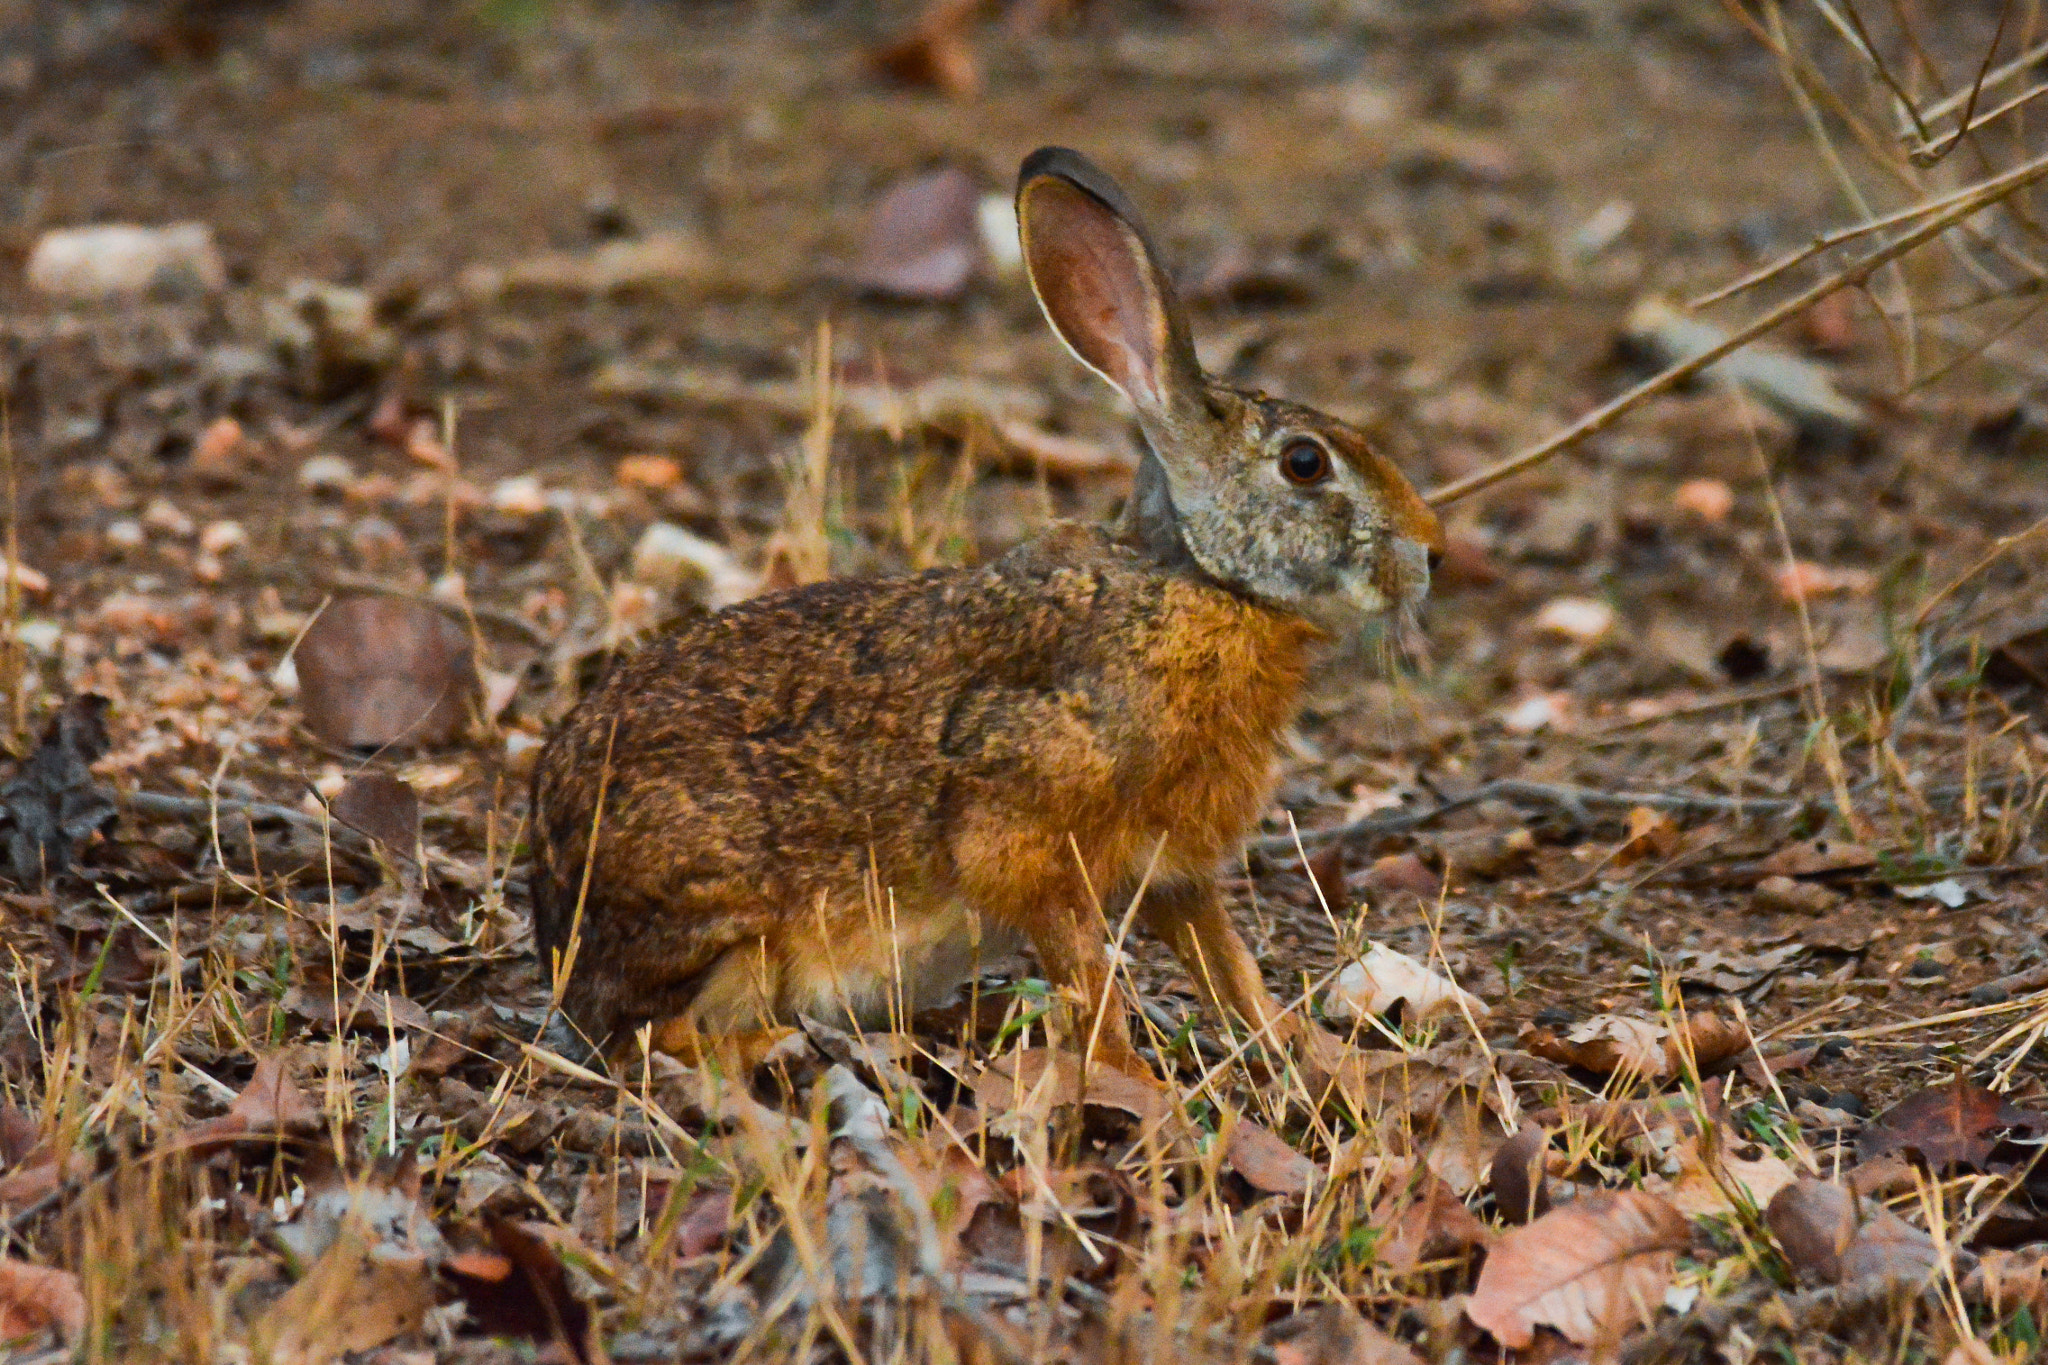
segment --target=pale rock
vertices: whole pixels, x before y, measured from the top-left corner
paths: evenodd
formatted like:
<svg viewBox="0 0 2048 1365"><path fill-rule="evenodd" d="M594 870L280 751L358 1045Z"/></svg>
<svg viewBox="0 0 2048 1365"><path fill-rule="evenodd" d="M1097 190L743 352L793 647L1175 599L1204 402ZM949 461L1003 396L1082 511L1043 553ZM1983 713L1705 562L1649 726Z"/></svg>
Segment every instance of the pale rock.
<svg viewBox="0 0 2048 1365"><path fill-rule="evenodd" d="M248 540L247 532L240 522L232 520L217 520L206 525L201 531L199 537L199 548L203 553L217 557L246 547Z"/></svg>
<svg viewBox="0 0 2048 1365"><path fill-rule="evenodd" d="M345 492L358 476L353 464L342 456L324 453L311 456L299 466L297 480L303 490L316 494Z"/></svg>
<svg viewBox="0 0 2048 1365"><path fill-rule="evenodd" d="M759 577L743 568L725 547L669 522L655 522L646 529L631 554L630 575L638 583L671 594L689 587L693 596L714 610L750 597L760 589Z"/></svg>
<svg viewBox="0 0 2048 1365"><path fill-rule="evenodd" d="M1606 637L1614 627L1617 618L1614 609L1605 602L1590 598L1561 597L1550 600L1538 612L1535 623L1539 630L1564 637L1582 645L1590 645Z"/></svg>
<svg viewBox="0 0 2048 1365"><path fill-rule="evenodd" d="M145 528L176 538L182 539L192 536L197 528L191 517L166 498L159 497L151 502L141 514L141 522Z"/></svg>
<svg viewBox="0 0 2048 1365"><path fill-rule="evenodd" d="M78 301L104 301L155 293L189 296L220 291L227 283L226 267L209 226L190 222L157 227L117 224L51 230L43 234L30 254L26 274L29 287L46 295Z"/></svg>
<svg viewBox="0 0 2048 1365"><path fill-rule="evenodd" d="M110 545L119 549L138 549L146 543L146 533L142 524L135 519L123 518L110 523L105 529L104 536Z"/></svg>
<svg viewBox="0 0 2048 1365"><path fill-rule="evenodd" d="M547 511L550 505L547 493L540 479L530 474L504 478L493 486L488 496L488 504L493 510L507 515L528 518L538 516Z"/></svg>

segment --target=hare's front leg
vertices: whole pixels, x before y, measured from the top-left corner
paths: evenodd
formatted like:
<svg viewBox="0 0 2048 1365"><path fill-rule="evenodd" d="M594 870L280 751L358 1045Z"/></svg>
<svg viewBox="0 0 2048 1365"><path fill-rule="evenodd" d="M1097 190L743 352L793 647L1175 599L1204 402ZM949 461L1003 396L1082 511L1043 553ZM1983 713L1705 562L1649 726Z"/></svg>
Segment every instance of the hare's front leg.
<svg viewBox="0 0 2048 1365"><path fill-rule="evenodd" d="M1171 880L1146 889L1141 912L1150 931L1168 945L1185 967L1217 1022L1228 1024L1233 1016L1251 1029L1263 1045L1292 1047L1312 1082L1320 1082L1341 1050L1334 1039L1307 1020L1287 1014L1266 988L1258 964L1232 922L1220 890L1212 877Z"/></svg>

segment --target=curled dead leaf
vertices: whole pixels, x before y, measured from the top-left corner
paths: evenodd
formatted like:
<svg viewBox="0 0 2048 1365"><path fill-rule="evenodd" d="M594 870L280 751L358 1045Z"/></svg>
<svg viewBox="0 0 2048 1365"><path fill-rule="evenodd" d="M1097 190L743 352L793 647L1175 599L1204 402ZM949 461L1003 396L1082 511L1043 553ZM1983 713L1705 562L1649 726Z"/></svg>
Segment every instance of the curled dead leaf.
<svg viewBox="0 0 2048 1365"><path fill-rule="evenodd" d="M329 604L304 634L295 655L302 713L307 727L320 740L341 748L379 747L395 743L440 744L454 738L467 722L479 685L469 635L447 613L424 604L383 594L342 597Z"/></svg>
<svg viewBox="0 0 2048 1365"><path fill-rule="evenodd" d="M1414 958L1375 942L1362 959L1348 964L1339 974L1324 999L1325 1013L1335 1020L1352 1020L1387 1014L1399 1006L1403 1022L1415 1022L1438 1017L1467 1015L1482 1020L1492 1013L1488 1004Z"/></svg>
<svg viewBox="0 0 2048 1365"><path fill-rule="evenodd" d="M1736 1055L1748 1046L1748 1034L1739 1023L1708 1012L1687 1017L1682 1032L1663 1022L1618 1015L1599 1015L1577 1024L1563 1034L1533 1023L1523 1027L1520 1041L1526 1049L1540 1057L1602 1074L1624 1072L1653 1081L1679 1075L1689 1054L1696 1069L1705 1070Z"/></svg>
<svg viewBox="0 0 2048 1365"><path fill-rule="evenodd" d="M87 1315L85 1299L77 1275L62 1269L39 1266L9 1257L0 1259L0 1341L14 1341L54 1328L66 1342L76 1342L84 1333Z"/></svg>
<svg viewBox="0 0 2048 1365"><path fill-rule="evenodd" d="M1320 1167L1261 1125L1248 1118L1240 1118L1232 1127L1226 1148L1226 1159L1237 1174L1262 1193L1290 1196L1306 1193L1323 1174Z"/></svg>

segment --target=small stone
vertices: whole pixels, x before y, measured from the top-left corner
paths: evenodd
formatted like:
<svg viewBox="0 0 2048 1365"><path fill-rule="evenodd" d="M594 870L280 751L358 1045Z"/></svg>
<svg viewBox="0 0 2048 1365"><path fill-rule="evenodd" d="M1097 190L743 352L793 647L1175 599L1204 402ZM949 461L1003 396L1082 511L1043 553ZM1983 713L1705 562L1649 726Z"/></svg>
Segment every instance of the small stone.
<svg viewBox="0 0 2048 1365"><path fill-rule="evenodd" d="M509 516L531 518L542 514L548 510L546 491L539 478L529 475L522 475L503 479L493 486L488 496L488 504L494 510Z"/></svg>
<svg viewBox="0 0 2048 1365"><path fill-rule="evenodd" d="M664 491L682 482L683 472L680 462L669 456L657 454L639 454L624 457L618 463L615 473L616 481L624 487L641 489L652 492Z"/></svg>
<svg viewBox="0 0 2048 1365"><path fill-rule="evenodd" d="M1681 484L1674 492L1673 504L1676 509L1688 514L1709 525L1718 525L1726 521L1733 509L1734 495L1728 484L1718 479L1694 479Z"/></svg>
<svg viewBox="0 0 2048 1365"><path fill-rule="evenodd" d="M246 546L248 539L247 531L239 522L232 520L219 520L207 524L199 534L199 548L205 554L219 556Z"/></svg>
<svg viewBox="0 0 2048 1365"><path fill-rule="evenodd" d="M157 498L146 507L141 516L141 522L145 528L173 537L182 539L194 534L196 527L192 519L167 498Z"/></svg>
<svg viewBox="0 0 2048 1365"><path fill-rule="evenodd" d="M318 454L307 459L300 465L297 476L300 487L308 492L318 494L339 494L345 492L356 479L357 473L352 463L345 458L334 454Z"/></svg>
<svg viewBox="0 0 2048 1365"><path fill-rule="evenodd" d="M228 487L238 484L246 472L247 442L240 423L232 417L222 417L209 424L195 442L187 469L194 478L205 484Z"/></svg>
<svg viewBox="0 0 2048 1365"><path fill-rule="evenodd" d="M141 523L133 519L124 518L111 523L105 528L104 535L109 545L119 549L138 549L146 543L146 532Z"/></svg>
<svg viewBox="0 0 2048 1365"><path fill-rule="evenodd" d="M753 595L759 588L759 577L743 569L725 547L669 522L655 522L645 529L631 556L630 573L635 582L671 594L688 588L692 595L715 610Z"/></svg>
<svg viewBox="0 0 2048 1365"><path fill-rule="evenodd" d="M1616 614L1613 608L1603 601L1589 598L1561 597L1547 602L1539 611L1535 619L1536 628L1563 637L1581 645L1589 645L1597 642L1611 632L1615 624Z"/></svg>
<svg viewBox="0 0 2048 1365"><path fill-rule="evenodd" d="M209 226L199 223L181 223L159 227L116 224L52 230L42 235L31 252L26 271L28 286L44 295L84 302L100 302L146 294L190 296L218 291L226 286L226 268Z"/></svg>

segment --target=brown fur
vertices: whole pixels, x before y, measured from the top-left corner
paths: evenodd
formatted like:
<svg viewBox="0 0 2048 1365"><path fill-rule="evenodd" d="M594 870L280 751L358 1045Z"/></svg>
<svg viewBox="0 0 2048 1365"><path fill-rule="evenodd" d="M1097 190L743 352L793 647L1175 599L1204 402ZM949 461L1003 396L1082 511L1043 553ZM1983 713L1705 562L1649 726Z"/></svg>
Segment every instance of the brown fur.
<svg viewBox="0 0 2048 1365"><path fill-rule="evenodd" d="M550 970L566 970L563 1012L597 1044L651 1022L659 1047L693 1051L706 1036L765 1039L803 1013L883 1022L949 991L985 949L1032 945L1047 976L1081 1007L1075 1030L1106 1062L1139 1071L1108 975L1103 914L1119 915L1144 880L1143 921L1179 954L1216 1008L1260 1027L1278 1014L1217 893L1215 872L1268 800L1276 737L1292 719L1319 627L1309 606L1342 591L1408 603L1436 522L1400 474L1334 418L1204 380L1183 355L1147 374L1174 411L1140 410L1155 451L1115 532L1062 523L987 567L888 580L833 582L760 598L687 623L618 665L578 706L544 750L534 785L536 939ZM1041 293L1073 287L1147 300L1161 347L1185 341L1185 325L1133 224L1127 261L1098 222L1111 284L1039 282ZM1288 490L1271 470L1272 450L1312 432L1343 469L1324 489ZM1125 213L1079 166L1041 170L1084 199L1059 198L1052 230L1092 212ZM1205 509L1183 516L1177 496Z"/></svg>

